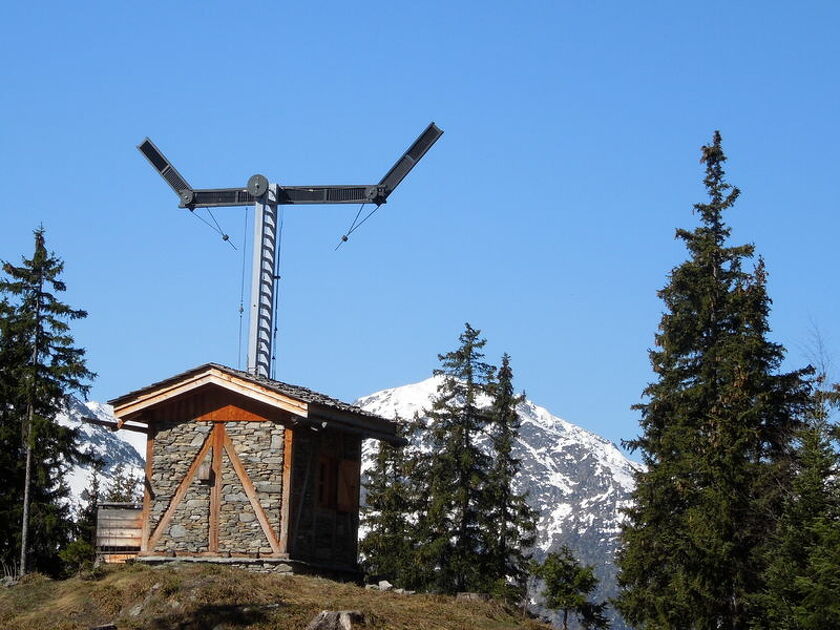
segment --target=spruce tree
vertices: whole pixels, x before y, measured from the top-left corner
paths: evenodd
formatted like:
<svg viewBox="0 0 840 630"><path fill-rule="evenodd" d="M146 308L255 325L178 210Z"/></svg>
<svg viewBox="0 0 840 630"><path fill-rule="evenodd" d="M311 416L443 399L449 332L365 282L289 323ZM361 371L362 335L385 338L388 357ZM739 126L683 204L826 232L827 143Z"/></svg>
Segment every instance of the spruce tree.
<svg viewBox="0 0 840 630"><path fill-rule="evenodd" d="M767 566L765 574L766 588L756 599L761 614L754 627L783 630L840 627L840 477L840 456L832 443L832 427L828 421L826 404L832 399L836 402L836 395L820 391L818 395L817 415L801 433L797 452L795 474L790 493L785 499L778 529L766 550Z"/></svg>
<svg viewBox="0 0 840 630"><path fill-rule="evenodd" d="M774 529L784 493L790 482L792 441L810 404L808 370L780 373L784 347L767 339L770 300L766 292L766 272L761 259L750 273L743 263L754 255L753 245L727 246L730 231L723 218L740 194L724 180L724 156L720 134L716 131L711 144L702 148L708 202L694 205L701 225L692 231L676 230L689 252L688 260L671 271L668 285L658 293L666 306L650 357L656 380L644 390L645 402L640 404L642 435L626 444L641 453L647 470L637 473L633 507L628 510L619 559L621 593L616 604L626 620L634 626L646 628L747 629L756 613L750 601L763 587L763 548Z"/></svg>
<svg viewBox="0 0 840 630"><path fill-rule="evenodd" d="M365 507L362 512L362 522L367 532L360 544L360 550L364 558L362 565L366 574L383 577L402 588L416 587L419 581L412 542L410 519L416 508L412 499L414 493L408 478L406 447L395 446L382 442L379 446L373 467L367 474ZM397 435L402 438L403 430L398 417L394 419L398 423Z"/></svg>
<svg viewBox="0 0 840 630"><path fill-rule="evenodd" d="M67 322L87 316L84 311L74 309L59 301L56 295L67 288L60 278L63 268L63 262L45 249L44 229L35 231L35 253L18 267L6 261L1 265L6 277L0 278L0 397L0 444L3 486L0 508L0 527L4 532L0 560L24 573L31 567L49 573L57 573L60 568L57 555L59 548L68 542L72 527L67 498L70 491L63 476L72 464L87 459L75 444L75 432L54 421L69 391L87 394L89 379L95 376L85 367L84 350L74 346Z"/></svg>
<svg viewBox="0 0 840 630"><path fill-rule="evenodd" d="M64 574L69 575L76 574L93 566L96 558L96 535L98 508L101 497L100 476L102 468L102 462L98 460L92 464L92 471L88 486L81 493L81 502L75 523L75 539L65 547L58 552L64 566Z"/></svg>
<svg viewBox="0 0 840 630"><path fill-rule="evenodd" d="M487 510L483 516L483 529L485 533L490 566L487 576L489 582L488 589L505 599L518 601L524 595L526 582L529 573L530 549L535 541L537 512L527 504L527 492L517 493L514 486L515 479L520 469L520 462L513 454L513 448L521 423L516 407L524 400L524 394L516 396L513 384L513 372L508 354L504 354L499 368L491 384L492 404L490 408L490 422L489 429L493 459L487 486Z"/></svg>
<svg viewBox="0 0 840 630"><path fill-rule="evenodd" d="M102 466L100 462L96 462L93 467L88 487L83 490L80 497L82 502L80 506L78 516L76 521L77 539L87 542L93 547L96 542L96 534L98 507L102 497L100 478Z"/></svg>
<svg viewBox="0 0 840 630"><path fill-rule="evenodd" d="M112 474L111 480L101 498L101 502L128 503L137 503L142 501L142 479L132 474L123 463L117 465Z"/></svg>
<svg viewBox="0 0 840 630"><path fill-rule="evenodd" d="M486 583L486 573L490 559L482 529L482 514L487 508L487 480L491 464L491 458L481 450L479 442L487 427L488 417L479 406L480 398L486 394L493 367L483 361L482 349L486 342L468 323L459 338L460 346L454 351L439 355L442 367L434 372L443 378L426 416L429 452L415 467L415 482L427 490L424 505L418 519L415 536L419 546L418 561L430 575L425 588L445 593L481 589Z"/></svg>
<svg viewBox="0 0 840 630"><path fill-rule="evenodd" d="M564 546L559 551L549 553L544 561L535 568L535 575L543 580L544 586L542 597L547 608L562 612L562 629L567 630L570 616L575 617L582 627L596 629L607 628L609 624L604 613L607 603L590 601L589 597L599 584L592 566L581 566L568 547Z"/></svg>

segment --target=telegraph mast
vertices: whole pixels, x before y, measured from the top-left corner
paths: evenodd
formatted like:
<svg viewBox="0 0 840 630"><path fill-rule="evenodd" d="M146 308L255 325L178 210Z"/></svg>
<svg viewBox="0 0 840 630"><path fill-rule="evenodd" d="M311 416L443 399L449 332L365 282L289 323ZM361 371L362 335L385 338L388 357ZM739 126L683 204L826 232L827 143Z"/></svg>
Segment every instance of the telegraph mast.
<svg viewBox="0 0 840 630"><path fill-rule="evenodd" d="M346 186L283 186L270 182L261 174L252 175L244 188L193 189L148 137L137 147L178 196L180 200L179 207L194 210L201 207L234 207L254 205L255 213L251 282L248 357L248 371L258 376L269 378L272 353L272 332L274 324L274 296L276 289L275 264L278 256L277 227L277 205L322 204L375 204L377 208L387 202L387 198L444 132L432 122L377 184Z"/></svg>

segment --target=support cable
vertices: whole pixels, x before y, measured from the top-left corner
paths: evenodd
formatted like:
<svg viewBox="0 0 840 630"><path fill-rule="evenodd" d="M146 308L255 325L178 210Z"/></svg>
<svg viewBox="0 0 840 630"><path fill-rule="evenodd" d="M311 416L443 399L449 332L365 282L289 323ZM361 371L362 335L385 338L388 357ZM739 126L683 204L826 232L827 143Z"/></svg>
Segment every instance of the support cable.
<svg viewBox="0 0 840 630"><path fill-rule="evenodd" d="M365 216L361 221L357 223L358 219L365 204L362 203L350 227L340 240L334 251L338 249L342 244L348 240L350 235L369 219L382 205L378 205Z"/></svg>
<svg viewBox="0 0 840 630"><path fill-rule="evenodd" d="M280 256L284 223L284 216L283 207L278 204L277 209L279 221L275 251L275 262L273 296L273 318L272 355L270 359L270 379L276 379L277 336L278 330L279 292L279 280L281 279L280 268Z"/></svg>
<svg viewBox="0 0 840 630"><path fill-rule="evenodd" d="M234 250L237 250L236 246L228 239L230 239L229 235L224 232L219 225L209 208L205 208L209 213L215 224L215 226L198 214L193 210L190 210L191 214L221 236L222 240L229 243Z"/></svg>

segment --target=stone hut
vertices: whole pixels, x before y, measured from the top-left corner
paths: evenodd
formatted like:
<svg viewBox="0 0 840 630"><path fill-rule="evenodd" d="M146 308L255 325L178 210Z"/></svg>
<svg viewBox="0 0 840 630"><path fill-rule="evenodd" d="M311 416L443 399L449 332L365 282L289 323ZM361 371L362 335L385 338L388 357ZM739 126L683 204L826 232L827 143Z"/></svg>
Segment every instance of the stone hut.
<svg viewBox="0 0 840 630"><path fill-rule="evenodd" d="M260 377L211 362L110 401L118 420L117 427L147 433L145 484L139 561L153 562L177 560L220 562L266 570L353 574L357 569L357 544L361 450L362 438L373 438L398 444L394 423L337 400L307 389Z"/></svg>

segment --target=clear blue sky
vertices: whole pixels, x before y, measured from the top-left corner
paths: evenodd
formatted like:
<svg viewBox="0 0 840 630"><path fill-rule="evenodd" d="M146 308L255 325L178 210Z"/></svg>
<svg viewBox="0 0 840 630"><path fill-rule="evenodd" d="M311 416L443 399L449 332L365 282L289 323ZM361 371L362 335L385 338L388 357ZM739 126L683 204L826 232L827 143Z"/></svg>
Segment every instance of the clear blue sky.
<svg viewBox="0 0 840 630"><path fill-rule="evenodd" d="M485 2L242 3L3 3L0 75L0 258L15 261L32 250L31 230L43 222L49 246L66 260L67 301L91 314L73 328L98 376L91 395L101 401L210 360L237 366L241 256L186 211L134 147L148 134L196 187L240 186L256 171L287 184L373 183L432 119L447 132L378 214L336 252L333 248L357 209L350 206L286 207L283 239L278 378L347 399L427 377L468 321L487 335L489 359L510 352L520 388L551 411L616 441L637 434L637 415L630 408L651 376L647 356L662 309L655 293L685 255L673 229L693 226L692 203L702 200L699 148L716 128L723 132L730 180L744 192L730 218L735 242L754 241L770 270L773 339L788 346L790 367L806 362L802 348L814 323L832 354L840 342L836 252L839 234L840 4L772 2ZM215 215L238 246L242 242L244 209L219 209Z"/></svg>

